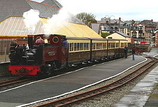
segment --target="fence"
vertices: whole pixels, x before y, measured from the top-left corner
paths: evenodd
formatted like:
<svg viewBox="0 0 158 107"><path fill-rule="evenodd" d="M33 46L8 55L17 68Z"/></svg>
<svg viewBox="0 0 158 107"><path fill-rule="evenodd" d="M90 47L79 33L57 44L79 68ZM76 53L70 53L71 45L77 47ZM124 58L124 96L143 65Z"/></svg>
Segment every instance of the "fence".
<svg viewBox="0 0 158 107"><path fill-rule="evenodd" d="M0 39L0 62L4 62L9 61L9 56L8 58L9 54L10 50L9 52L10 49L10 46L11 42L15 40L16 39L19 46L22 46L23 44L27 44L27 38L13 38L11 39Z"/></svg>
<svg viewBox="0 0 158 107"><path fill-rule="evenodd" d="M13 40L14 39L0 39L0 62L4 62L9 61L9 56L8 58L9 52L10 45Z"/></svg>

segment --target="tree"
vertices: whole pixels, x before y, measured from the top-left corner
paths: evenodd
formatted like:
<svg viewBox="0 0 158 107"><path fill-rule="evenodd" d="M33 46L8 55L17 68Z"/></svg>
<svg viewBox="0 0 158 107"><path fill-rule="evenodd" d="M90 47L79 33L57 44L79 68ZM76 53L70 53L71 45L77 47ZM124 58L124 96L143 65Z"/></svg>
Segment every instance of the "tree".
<svg viewBox="0 0 158 107"><path fill-rule="evenodd" d="M89 23L96 23L98 21L94 18L96 17L91 13L82 12L82 13L77 14L76 17L86 24L89 25L91 24Z"/></svg>
<svg viewBox="0 0 158 107"><path fill-rule="evenodd" d="M105 38L109 35L111 34L107 32L101 32L101 36L104 38Z"/></svg>

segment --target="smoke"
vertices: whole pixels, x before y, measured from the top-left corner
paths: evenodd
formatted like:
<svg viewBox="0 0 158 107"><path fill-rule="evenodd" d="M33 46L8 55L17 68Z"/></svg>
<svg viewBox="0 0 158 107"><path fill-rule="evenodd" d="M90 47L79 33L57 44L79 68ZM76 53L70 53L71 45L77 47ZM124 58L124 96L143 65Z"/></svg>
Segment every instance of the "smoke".
<svg viewBox="0 0 158 107"><path fill-rule="evenodd" d="M71 21L71 15L66 9L62 8L63 9L60 9L59 13L54 15L50 18L48 18L47 23L43 25L43 27L45 34L55 33L57 31L62 27L66 25L67 23Z"/></svg>
<svg viewBox="0 0 158 107"><path fill-rule="evenodd" d="M31 9L28 11L23 13L24 21L25 25L29 32L30 31L31 33L35 33L35 30L36 26L40 19L39 14L41 13L37 10Z"/></svg>
<svg viewBox="0 0 158 107"><path fill-rule="evenodd" d="M59 13L54 15L50 18L48 18L45 24L44 23L42 27L44 31L45 36L46 35L48 35L54 33L64 26L69 22L71 21L71 19L72 15L66 10L68 9L63 8L61 9L60 9ZM37 24L40 20L39 14L41 13L37 10L31 9L28 11L23 13L24 21L26 27L30 33L35 33L35 31Z"/></svg>

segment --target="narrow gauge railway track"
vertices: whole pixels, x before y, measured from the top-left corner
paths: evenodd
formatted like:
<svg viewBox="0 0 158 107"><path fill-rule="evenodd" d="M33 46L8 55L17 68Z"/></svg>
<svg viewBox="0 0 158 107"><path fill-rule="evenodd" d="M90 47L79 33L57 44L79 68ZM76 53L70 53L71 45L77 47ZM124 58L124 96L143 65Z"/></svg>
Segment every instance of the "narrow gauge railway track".
<svg viewBox="0 0 158 107"><path fill-rule="evenodd" d="M104 86L91 90L77 94L64 98L58 99L51 102L42 104L35 107L68 107L73 104L75 104L80 101L85 101L87 99L95 97L98 95L102 95L102 94L110 92L114 90L115 89L119 88L132 81L142 74L144 73L152 67L158 62L158 59L151 57L147 57L152 60L147 63L143 65L138 68L135 69L135 70L128 74L111 83L107 84Z"/></svg>
<svg viewBox="0 0 158 107"><path fill-rule="evenodd" d="M21 78L12 79L0 82L0 88L6 87L7 86L11 86L15 84L20 83L27 81L29 81L29 79L28 78L24 78L20 77Z"/></svg>

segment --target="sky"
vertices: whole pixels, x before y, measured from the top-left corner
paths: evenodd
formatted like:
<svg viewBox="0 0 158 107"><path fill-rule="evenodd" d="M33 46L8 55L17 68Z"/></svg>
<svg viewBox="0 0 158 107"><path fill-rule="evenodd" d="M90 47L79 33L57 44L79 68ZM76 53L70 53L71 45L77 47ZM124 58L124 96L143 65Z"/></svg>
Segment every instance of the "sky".
<svg viewBox="0 0 158 107"><path fill-rule="evenodd" d="M158 21L158 9L157 0L151 0L147 1L143 0L134 0L130 1L126 0L57 0L61 5L71 13L75 15L82 12L90 13L94 15L97 20L99 20L102 18L107 17L105 18L118 19L120 16L123 21L128 20L149 20L153 19L154 21ZM40 2L44 0L33 0Z"/></svg>

